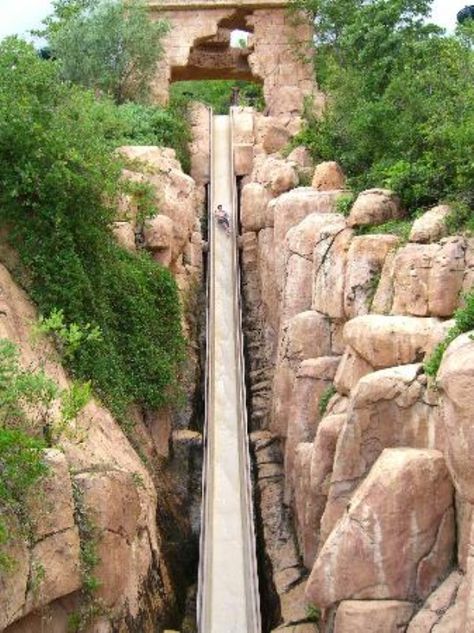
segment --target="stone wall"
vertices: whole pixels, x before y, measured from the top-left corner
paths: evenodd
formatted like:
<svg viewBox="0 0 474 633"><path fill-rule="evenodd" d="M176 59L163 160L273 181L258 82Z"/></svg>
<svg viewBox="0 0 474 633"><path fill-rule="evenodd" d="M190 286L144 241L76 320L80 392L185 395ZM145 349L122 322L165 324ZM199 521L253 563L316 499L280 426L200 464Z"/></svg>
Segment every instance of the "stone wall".
<svg viewBox="0 0 474 633"><path fill-rule="evenodd" d="M249 119L249 111L236 114L236 161L244 164L241 194L241 244L247 337L249 343L251 420L257 453L262 524L267 535L273 583L286 610L290 599L300 627L309 627L301 603L321 609L320 631L326 633L452 632L473 630L472 501L470 426L474 412L471 395L473 343L467 334L451 344L440 370L438 388L424 374L422 362L451 327L453 311L462 304L462 294L473 287L474 239L462 235L448 236L444 219L450 209L438 206L416 221L407 242L396 235L365 229L405 216L399 198L391 191L375 189L360 194L347 217L338 212L338 199L344 192L345 178L336 163L323 163L316 167L311 187L298 187L299 179L308 180L309 159L302 147L283 159L278 151L293 132L280 120ZM295 574L293 588L306 584L306 596L293 594L281 582L281 569ZM281 451L281 460L260 458L258 452L276 444ZM293 524L299 549L281 526L282 517ZM242 162L243 147L252 142L248 129L253 131L253 149ZM291 625L282 609L280 624Z"/></svg>
<svg viewBox="0 0 474 633"><path fill-rule="evenodd" d="M305 97L317 97L309 48L312 38L312 28L296 14L288 12L287 1L274 0L266 2L247 1L243 2L182 3L153 2L149 4L153 19L167 19L171 25L171 32L164 40L165 58L160 64L154 86L155 99L161 104L167 101L170 82L182 80L217 79L243 79L262 83L268 111L271 115L302 113ZM252 33L247 49L231 47L231 32L237 29Z"/></svg>

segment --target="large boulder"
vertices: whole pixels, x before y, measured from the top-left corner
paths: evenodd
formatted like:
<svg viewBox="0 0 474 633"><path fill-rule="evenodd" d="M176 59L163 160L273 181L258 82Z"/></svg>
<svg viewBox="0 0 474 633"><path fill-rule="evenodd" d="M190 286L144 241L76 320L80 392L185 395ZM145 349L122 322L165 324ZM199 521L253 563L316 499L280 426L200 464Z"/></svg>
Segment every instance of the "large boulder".
<svg viewBox="0 0 474 633"><path fill-rule="evenodd" d="M144 225L144 232L145 246L153 255L154 259L164 266L168 267L171 263L173 254L172 255L174 224L172 220L168 217L164 215L157 215L152 218L147 219Z"/></svg>
<svg viewBox="0 0 474 633"><path fill-rule="evenodd" d="M456 487L462 498L474 504L474 462L472 458L474 451L474 393L472 388L474 379L474 341L471 334L463 334L450 345L444 355L438 374L438 383L441 390L441 401L442 415L447 437L447 445L448 464Z"/></svg>
<svg viewBox="0 0 474 633"><path fill-rule="evenodd" d="M402 218L404 214L399 197L393 192L389 190L379 189L371 189L361 193L356 200L350 212L348 219L348 225L352 227L370 225L379 225L391 220Z"/></svg>
<svg viewBox="0 0 474 633"><path fill-rule="evenodd" d="M408 624L413 614L414 606L411 602L403 602L395 600L380 600L378 601L343 601L338 607L335 620L334 633L402 633Z"/></svg>
<svg viewBox="0 0 474 633"><path fill-rule="evenodd" d="M307 586L307 598L324 609L343 600L381 600L392 599L414 601L427 597L448 570L452 561L455 537L452 484L443 456L439 451L400 448L385 449L352 499L345 514L327 539L314 565Z"/></svg>
<svg viewBox="0 0 474 633"><path fill-rule="evenodd" d="M447 235L448 230L446 221L451 212L451 208L447 205L440 205L426 212L414 221L409 238L410 242L425 243L429 243L436 242Z"/></svg>
<svg viewBox="0 0 474 633"><path fill-rule="evenodd" d="M342 170L338 163L331 161L323 162L317 165L312 180L312 187L317 190L321 191L340 190L344 190L346 179Z"/></svg>
<svg viewBox="0 0 474 633"><path fill-rule="evenodd" d="M416 316L431 316L450 317L458 306L465 272L465 261L466 241L461 237L446 238L439 244L409 244L398 251L393 264L393 299L392 314L410 314Z"/></svg>
<svg viewBox="0 0 474 633"><path fill-rule="evenodd" d="M267 188L273 195L278 196L298 186L298 176L294 164L286 160L273 156L271 156L262 160L258 161L252 174L252 180L258 182Z"/></svg>
<svg viewBox="0 0 474 633"><path fill-rule="evenodd" d="M369 313L371 309L372 303L380 277L383 265L389 252L396 250L399 242L398 238L392 235L368 235L355 237L351 241L347 256L347 262L345 278L344 303L345 316L349 319L361 315Z"/></svg>
<svg viewBox="0 0 474 633"><path fill-rule="evenodd" d="M241 195L241 220L243 232L251 231L256 232L267 226L267 208L272 196L268 190L261 184L254 182L245 185L242 190Z"/></svg>
<svg viewBox="0 0 474 633"><path fill-rule="evenodd" d="M408 316L364 315L353 319L344 325L344 341L368 363L375 369L380 369L394 366L419 362L444 338L452 323L432 318L424 318Z"/></svg>
<svg viewBox="0 0 474 633"><path fill-rule="evenodd" d="M323 529L323 540L343 513L355 488L366 476L384 448L404 447L436 449L443 450L445 443L444 429L438 414L438 408L433 406L426 392L426 376L419 376L421 365L406 365L398 367L393 367L371 373L361 378L351 394L346 422L341 432L334 461L333 470Z"/></svg>

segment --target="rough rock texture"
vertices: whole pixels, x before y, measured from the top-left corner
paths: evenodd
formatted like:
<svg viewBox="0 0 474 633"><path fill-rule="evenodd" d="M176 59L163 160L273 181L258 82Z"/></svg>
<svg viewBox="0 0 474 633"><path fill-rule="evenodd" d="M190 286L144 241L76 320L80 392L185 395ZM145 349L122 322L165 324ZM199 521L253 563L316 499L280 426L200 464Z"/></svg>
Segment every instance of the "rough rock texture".
<svg viewBox="0 0 474 633"><path fill-rule="evenodd" d="M345 176L340 166L335 162L324 162L317 165L313 175L312 183L312 187L319 191L342 190L345 188Z"/></svg>
<svg viewBox="0 0 474 633"><path fill-rule="evenodd" d="M409 238L410 242L427 243L436 242L447 235L447 228L446 221L452 210L448 205L440 205L426 212L420 217L415 220L412 227Z"/></svg>
<svg viewBox="0 0 474 633"><path fill-rule="evenodd" d="M429 597L410 623L406 633L455 633L462 630L461 625L461 603L456 601L463 576L457 571L451 573L448 577Z"/></svg>
<svg viewBox="0 0 474 633"><path fill-rule="evenodd" d="M442 454L436 451L403 448L385 450L353 497L344 516L328 538L317 558L307 585L307 599L324 608L343 600L352 599L384 599L413 600L426 597L447 571L453 557L454 537L453 489ZM392 494L386 494L387 488Z"/></svg>
<svg viewBox="0 0 474 633"><path fill-rule="evenodd" d="M438 407L432 405L423 380L424 376L418 376L422 368L418 365L404 365L370 373L361 379L351 393L346 421L339 436L333 467L328 499L321 527L321 540L325 540L343 513L355 488L368 474L373 464L385 448L401 447L424 448L443 450L445 443L444 428L439 418Z"/></svg>
<svg viewBox="0 0 474 633"><path fill-rule="evenodd" d="M414 608L414 605L409 602L404 602L392 600L382 600L380 601L343 601L339 606L336 613L334 633L383 633L401 633L406 630L406 627L412 616Z"/></svg>
<svg viewBox="0 0 474 633"><path fill-rule="evenodd" d="M362 226L374 224L382 224L387 221L400 218L404 216L399 197L393 192L388 190L378 189L372 189L361 193L356 200L350 212L348 219L348 225L352 227L357 226Z"/></svg>
<svg viewBox="0 0 474 633"><path fill-rule="evenodd" d="M170 33L164 40L165 59L160 63L154 85L155 98L162 103L167 101L170 81L192 79L242 79L262 82L268 111L272 115L301 114L305 97L316 95L311 63L307 54L312 38L312 29L306 21L295 21L294 16L287 13L286 3L281 0L262 1L248 0L239 3L239 11L235 11L235 3L205 0L199 4L199 8L191 7L185 2L178 3L165 0L159 3L161 12L152 14L153 18L166 18L172 25ZM231 32L236 29L253 32L248 48L231 48ZM175 5L167 11L166 4ZM174 37L178 31L181 37ZM295 51L294 42L298 43Z"/></svg>
<svg viewBox="0 0 474 633"><path fill-rule="evenodd" d="M194 180L183 172L173 150L166 148L139 146L128 146L120 148L120 152L128 159L132 161L134 171L127 170L123 176L132 180L148 183L154 190L158 214L147 220L144 227L140 226L133 200L126 210L120 213L129 217L135 234L142 232L144 247L150 250L158 261L172 270L181 288L186 287L192 277L200 274L202 263L202 246L192 237L200 230L199 221L202 199L202 190L197 187ZM205 182L206 174L202 174L201 179ZM199 150L199 156L205 150ZM188 257L194 249L195 253Z"/></svg>
<svg viewBox="0 0 474 633"><path fill-rule="evenodd" d="M474 447L474 428L472 422L474 410L474 402L472 390L472 383L474 376L474 341L469 334L464 334L456 339L448 348L443 358L438 374L438 382L442 391L441 404L443 420L447 436L448 450L448 465L456 487L462 498L474 504L474 464L472 458Z"/></svg>
<svg viewBox="0 0 474 633"><path fill-rule="evenodd" d="M368 363L375 369L378 369L417 362L423 359L426 354L431 352L434 348L444 337L451 324L432 318L423 318L408 316L365 315L353 319L344 326L344 341L349 345Z"/></svg>

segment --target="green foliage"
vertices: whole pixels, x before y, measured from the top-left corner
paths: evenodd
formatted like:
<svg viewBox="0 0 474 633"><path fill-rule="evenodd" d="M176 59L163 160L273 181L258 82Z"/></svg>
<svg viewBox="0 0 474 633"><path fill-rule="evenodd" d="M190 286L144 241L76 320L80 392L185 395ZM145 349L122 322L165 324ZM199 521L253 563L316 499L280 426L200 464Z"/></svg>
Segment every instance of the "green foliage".
<svg viewBox="0 0 474 633"><path fill-rule="evenodd" d="M436 378L444 353L452 341L460 335L469 331L474 330L474 290L465 295L463 307L459 308L454 315L455 324L448 332L445 338L435 349L431 355L424 363L424 370L427 375L434 379Z"/></svg>
<svg viewBox="0 0 474 633"><path fill-rule="evenodd" d="M355 195L351 193L347 193L349 194L344 194L338 197L336 201L336 211L347 217L349 214L355 199Z"/></svg>
<svg viewBox="0 0 474 633"><path fill-rule="evenodd" d="M309 622L312 622L319 623L321 618L321 612L320 608L312 604L308 604L306 608L306 617Z"/></svg>
<svg viewBox="0 0 474 633"><path fill-rule="evenodd" d="M97 326L93 327L88 323L82 327L75 323L66 324L64 318L64 312L60 309L53 309L51 313L47 318L40 316L39 321L35 329L40 334L50 334L54 336L57 348L67 360L72 360L82 345L102 340L101 330Z"/></svg>
<svg viewBox="0 0 474 633"><path fill-rule="evenodd" d="M449 235L463 233L474 234L474 214L472 209L466 204L458 202L454 202L450 204L452 211L445 220Z"/></svg>
<svg viewBox="0 0 474 633"><path fill-rule="evenodd" d="M40 60L31 47L15 39L7 39L0 46L0 161L2 165L2 186L0 190L0 221L10 227L10 237L20 254L23 274L22 279L43 314L50 315L66 353L65 362L78 381L91 381L92 387L115 414L122 417L131 403L153 408L176 402L178 369L184 354L184 344L181 331L181 309L176 285L170 272L157 265L145 254L136 256L121 249L112 237L111 224L115 216L121 169L119 159L113 156L109 120L91 93L60 81L55 64Z"/></svg>
<svg viewBox="0 0 474 633"><path fill-rule="evenodd" d="M259 110L263 110L265 106L262 88L260 84L238 80L208 80L204 81L184 81L173 83L170 92L172 101L198 101L212 107L215 114L227 114L229 110L233 86L240 88L240 105L245 106L252 106Z"/></svg>
<svg viewBox="0 0 474 633"><path fill-rule="evenodd" d="M379 225L369 225L357 228L357 235L378 234L392 234L398 236L402 244L408 241L413 223L411 220L391 220Z"/></svg>
<svg viewBox="0 0 474 633"><path fill-rule="evenodd" d="M53 55L59 62L63 77L73 82L109 95L119 104L129 99L138 100L146 100L149 95L151 81L156 69L156 65L163 53L162 38L169 30L169 24L161 20L151 21L146 3L139 0L102 0L97 3L86 1L57 3L55 14L47 21L45 32Z"/></svg>
<svg viewBox="0 0 474 633"><path fill-rule="evenodd" d="M333 384L327 386L320 397L318 407L320 415L323 416L325 415L329 402L331 399L337 392Z"/></svg>
<svg viewBox="0 0 474 633"><path fill-rule="evenodd" d="M468 29L461 29L455 35L447 36L437 27L426 22L432 0L344 0L338 3L331 0L297 0L296 5L305 9L316 22L317 39L315 60L316 74L321 87L329 96L327 109L321 119L310 116L307 127L296 141L307 145L317 160L338 160L350 178L351 187L357 191L368 187L383 186L397 190L408 207L413 209L430 205L448 197L460 200L470 205L474 204L474 163L471 150L474 144L474 53L471 34Z"/></svg>

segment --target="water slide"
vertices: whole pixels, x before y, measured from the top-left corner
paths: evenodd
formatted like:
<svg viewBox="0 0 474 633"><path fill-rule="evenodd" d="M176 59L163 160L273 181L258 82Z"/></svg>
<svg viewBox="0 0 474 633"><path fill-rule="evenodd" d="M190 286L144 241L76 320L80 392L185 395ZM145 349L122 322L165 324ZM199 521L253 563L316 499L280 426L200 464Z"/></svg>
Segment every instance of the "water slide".
<svg viewBox="0 0 474 633"><path fill-rule="evenodd" d="M201 555L198 600L198 633L261 633L261 627L250 475L242 336L239 267L236 241L237 211L236 183L233 171L231 118L227 116L215 116L212 120L211 159L211 189L209 216L209 246L207 384L207 402ZM215 222L214 209L221 203L231 217L232 231L230 236Z"/></svg>

